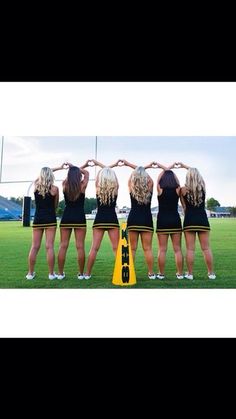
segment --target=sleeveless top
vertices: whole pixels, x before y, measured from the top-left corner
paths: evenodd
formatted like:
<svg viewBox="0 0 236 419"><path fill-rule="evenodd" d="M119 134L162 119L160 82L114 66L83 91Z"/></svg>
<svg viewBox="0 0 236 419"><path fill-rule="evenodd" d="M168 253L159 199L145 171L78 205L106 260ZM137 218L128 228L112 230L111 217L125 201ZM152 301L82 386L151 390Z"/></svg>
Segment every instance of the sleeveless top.
<svg viewBox="0 0 236 419"><path fill-rule="evenodd" d="M151 201L152 195L151 193L150 201L146 204L141 204L135 199L131 193L130 192L131 206L131 210L128 216L127 223L128 230L135 231L144 232L146 231L153 232L153 222L151 210Z"/></svg>
<svg viewBox="0 0 236 419"><path fill-rule="evenodd" d="M115 209L116 207L117 197L116 195L113 201L109 204L111 205L106 204L102 204L98 195L96 195L97 201L97 213L94 221L93 228L107 229L118 228L119 228L119 224Z"/></svg>
<svg viewBox="0 0 236 419"><path fill-rule="evenodd" d="M64 191L65 207L61 221L60 226L60 227L69 228L85 228L86 226L86 220L84 208L85 198L85 193L81 192L78 198L74 201L70 201L66 193Z"/></svg>
<svg viewBox="0 0 236 419"><path fill-rule="evenodd" d="M55 196L51 195L49 191L44 197L38 193L37 189L34 193L36 209L33 224L33 228L45 228L56 227L57 225L56 215L55 202Z"/></svg>
<svg viewBox="0 0 236 419"><path fill-rule="evenodd" d="M203 201L199 206L195 206L189 202L187 198L187 194L183 196L186 207L184 222L184 231L206 231L210 230L210 227L208 219L205 208L205 194L203 191Z"/></svg>
<svg viewBox="0 0 236 419"><path fill-rule="evenodd" d="M176 191L176 188L163 188L161 195L158 195L159 210L157 216L157 226L156 231L160 234L172 234L181 232L182 228L180 216L178 212L178 207L179 197Z"/></svg>

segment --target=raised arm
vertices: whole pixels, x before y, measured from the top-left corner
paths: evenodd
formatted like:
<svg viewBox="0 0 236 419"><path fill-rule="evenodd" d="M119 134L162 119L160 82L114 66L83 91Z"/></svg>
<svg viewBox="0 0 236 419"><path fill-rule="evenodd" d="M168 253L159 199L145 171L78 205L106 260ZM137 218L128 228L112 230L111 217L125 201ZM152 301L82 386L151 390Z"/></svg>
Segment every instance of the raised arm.
<svg viewBox="0 0 236 419"><path fill-rule="evenodd" d="M131 163L126 160L122 159L124 160L120 160L123 161L124 165L125 166L129 167L133 169L136 169L138 166Z"/></svg>
<svg viewBox="0 0 236 419"><path fill-rule="evenodd" d="M54 168L51 168L51 169L54 173L55 171L67 169L69 166L70 168L70 164L68 163L63 163L62 165Z"/></svg>
<svg viewBox="0 0 236 419"><path fill-rule="evenodd" d="M143 167L146 169L149 168L155 168L155 169L159 168L163 170L167 170L167 167L161 164L154 161L150 163Z"/></svg>
<svg viewBox="0 0 236 419"><path fill-rule="evenodd" d="M124 165L122 160L118 159L120 160L118 160L114 163L108 166L110 167L110 168L122 166ZM119 164L120 163L122 164Z"/></svg>
<svg viewBox="0 0 236 419"><path fill-rule="evenodd" d="M105 165L100 162L96 161L98 160L92 159L91 160L94 164L94 166L98 166L102 168L107 167Z"/></svg>
<svg viewBox="0 0 236 419"><path fill-rule="evenodd" d="M185 168L187 170L191 167L181 162L176 162L175 164L175 168Z"/></svg>
<svg viewBox="0 0 236 419"><path fill-rule="evenodd" d="M80 170L83 175L83 179L81 183L82 190L85 191L86 188L88 184L89 180L89 171L86 170L82 167L80 167Z"/></svg>

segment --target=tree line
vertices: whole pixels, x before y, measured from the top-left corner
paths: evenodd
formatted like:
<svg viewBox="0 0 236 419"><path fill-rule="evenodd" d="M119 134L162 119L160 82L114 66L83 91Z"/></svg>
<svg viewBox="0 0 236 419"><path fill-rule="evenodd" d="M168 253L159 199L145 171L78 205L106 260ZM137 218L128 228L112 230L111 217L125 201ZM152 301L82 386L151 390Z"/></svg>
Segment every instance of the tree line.
<svg viewBox="0 0 236 419"><path fill-rule="evenodd" d="M97 205L96 198L85 198L85 213L87 214L91 214L92 210L96 209ZM211 211L215 212L220 205L219 201L214 198L208 198L206 202L206 208ZM65 207L65 201L62 199L59 203L57 211L57 216L61 216ZM23 205L23 197L17 197L19 198L11 197L10 200L11 201L21 206ZM236 207L226 207L226 210L231 213L229 214L233 217L236 217ZM35 203L33 199L32 202L32 208L35 208Z"/></svg>

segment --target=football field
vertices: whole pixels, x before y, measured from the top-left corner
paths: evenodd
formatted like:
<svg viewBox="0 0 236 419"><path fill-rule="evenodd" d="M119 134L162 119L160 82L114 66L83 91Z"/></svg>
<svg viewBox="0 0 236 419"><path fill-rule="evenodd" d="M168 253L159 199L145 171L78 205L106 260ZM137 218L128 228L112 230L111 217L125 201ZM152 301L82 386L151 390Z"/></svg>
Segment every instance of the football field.
<svg viewBox="0 0 236 419"><path fill-rule="evenodd" d="M112 277L114 266L114 258L109 239L106 232L90 280L77 280L77 274L78 270L77 265L75 244L73 235L68 251L65 268L66 279L62 281L56 280L52 281L48 280L48 271L47 267L44 240L38 255L35 269L37 277L32 281L27 281L25 277L27 270L27 258L31 243L32 228L28 227L22 227L22 222L0 222L0 288L4 289L11 288L48 288L52 289L67 288L122 288L112 285ZM201 251L197 242L194 271L194 281L185 280L176 280L175 275L176 271L172 246L168 248L165 280L151 280L147 278L147 270L142 249L140 243L136 256L135 265L137 284L129 287L122 287L123 289L132 288L181 288L236 288L236 219L210 219L211 229L210 235L214 261L214 269L217 276L216 280L208 280L207 272ZM88 255L92 239L92 221L87 221L86 256ZM153 247L155 262L154 272L158 272L157 263L157 238L154 232L153 241ZM56 256L59 248L59 229L57 229L55 248ZM183 236L183 251L185 256L185 245ZM57 273L57 264L55 269Z"/></svg>

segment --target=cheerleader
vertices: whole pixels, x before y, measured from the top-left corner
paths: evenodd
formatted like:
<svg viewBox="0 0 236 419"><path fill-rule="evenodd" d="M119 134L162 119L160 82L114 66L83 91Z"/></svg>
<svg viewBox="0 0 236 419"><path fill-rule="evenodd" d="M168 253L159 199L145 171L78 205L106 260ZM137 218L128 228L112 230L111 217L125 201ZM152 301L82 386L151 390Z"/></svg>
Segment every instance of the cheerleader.
<svg viewBox="0 0 236 419"><path fill-rule="evenodd" d="M179 167L187 169L187 173L186 177L185 186L181 188L181 200L185 213L183 229L185 236L187 252L186 253L186 260L188 271L185 275L186 280L187 279L193 280L193 270L195 249L196 235L198 237L208 271L208 279L215 279L216 275L213 271L213 257L209 242L210 227L205 208L205 204L206 190L205 183L197 168L191 168L183 163L176 163Z"/></svg>
<svg viewBox="0 0 236 419"><path fill-rule="evenodd" d="M91 272L97 256L105 232L107 231L109 236L113 251L115 256L117 251L119 240L119 228L120 228L117 216L115 211L119 187L118 180L114 171L112 168L118 165L119 161L107 167L96 160L91 160L95 165L101 168L97 175L95 183L96 188L97 208L97 213L93 225L93 239L87 263L87 270L84 276L86 280L91 278Z"/></svg>
<svg viewBox="0 0 236 419"><path fill-rule="evenodd" d="M54 244L57 225L56 214L56 209L58 205L59 197L59 190L54 184L54 179L53 170L61 170L67 168L64 164L56 169L51 169L47 167L43 167L38 178L36 179L34 192L36 209L33 224L33 236L32 245L28 259L28 273L26 276L26 280L33 280L35 277L34 269L38 252L40 248L44 232L45 232L47 261L49 270L48 279L53 280L57 278L54 269L55 259L54 248Z"/></svg>
<svg viewBox="0 0 236 419"><path fill-rule="evenodd" d="M157 218L156 231L159 245L158 258L159 272L157 276L160 280L165 278L165 270L166 254L168 246L168 239L171 238L173 248L174 252L177 271L176 275L177 279L183 279L183 256L181 248L182 226L180 216L178 210L178 204L180 196L180 183L177 177L171 169L175 167L175 163L167 168L163 166L164 170L160 173L157 182L157 188L159 208ZM160 168L160 165L156 166Z"/></svg>
<svg viewBox="0 0 236 419"><path fill-rule="evenodd" d="M125 166L130 167L134 169L130 177L128 182L131 204L131 210L128 216L127 225L133 258L134 261L140 235L141 241L148 270L148 278L151 279L157 278L153 271L154 259L152 249L153 225L153 221L151 211L151 202L153 191L153 181L146 171L144 167L135 165L124 160L122 160Z"/></svg>
<svg viewBox="0 0 236 419"><path fill-rule="evenodd" d="M58 256L58 279L63 280L65 277L64 267L66 258L66 255L73 229L74 231L77 252L79 271L77 279L84 279L85 251L86 221L84 207L85 197L85 193L89 180L89 172L85 168L89 166L89 160L81 167L74 166L70 163L67 163L69 167L67 177L62 184L65 203L65 207L60 224L60 246Z"/></svg>

